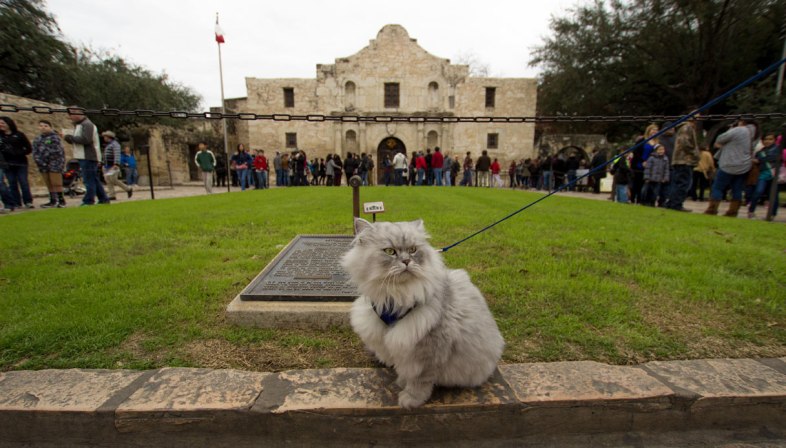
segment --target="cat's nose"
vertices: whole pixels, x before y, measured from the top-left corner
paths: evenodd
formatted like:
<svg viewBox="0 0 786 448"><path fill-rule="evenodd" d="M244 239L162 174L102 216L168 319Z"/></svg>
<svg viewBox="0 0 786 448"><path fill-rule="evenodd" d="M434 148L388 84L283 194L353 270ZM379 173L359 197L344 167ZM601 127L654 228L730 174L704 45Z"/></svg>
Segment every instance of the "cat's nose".
<svg viewBox="0 0 786 448"><path fill-rule="evenodd" d="M402 260L403 263L408 266L411 260L409 259L406 259Z"/></svg>

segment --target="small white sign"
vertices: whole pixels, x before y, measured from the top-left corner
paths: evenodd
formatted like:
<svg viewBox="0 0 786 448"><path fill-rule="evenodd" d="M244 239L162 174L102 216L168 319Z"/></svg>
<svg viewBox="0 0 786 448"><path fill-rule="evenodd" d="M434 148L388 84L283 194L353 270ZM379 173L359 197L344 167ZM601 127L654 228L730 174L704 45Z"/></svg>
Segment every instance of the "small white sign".
<svg viewBox="0 0 786 448"><path fill-rule="evenodd" d="M369 214L384 213L384 206L383 202L369 202L364 204L364 213Z"/></svg>

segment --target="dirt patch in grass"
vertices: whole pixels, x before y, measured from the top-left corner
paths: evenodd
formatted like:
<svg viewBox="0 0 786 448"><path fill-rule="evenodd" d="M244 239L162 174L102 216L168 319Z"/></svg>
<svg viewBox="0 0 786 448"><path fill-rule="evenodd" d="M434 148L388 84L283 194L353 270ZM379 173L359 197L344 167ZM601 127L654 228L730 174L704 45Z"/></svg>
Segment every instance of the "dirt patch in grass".
<svg viewBox="0 0 786 448"><path fill-rule="evenodd" d="M761 358L786 356L786 347L774 337L768 334L757 334L758 343L734 337L735 325L740 326L739 317L734 315L734 310L716 303L685 300L681 301L659 298L642 300L637 304L644 323L658 328L664 335L674 338L685 347L685 352L680 354L680 358L689 359L716 358L743 358L748 357ZM636 361L643 362L651 360L645 357Z"/></svg>
<svg viewBox="0 0 786 448"><path fill-rule="evenodd" d="M303 344L283 347L279 342L273 341L246 343L235 343L219 339L192 341L180 350L180 356L192 363L207 368L228 368L257 371L277 371L299 369L346 367L372 367L376 365L359 344L343 343L327 348L314 347Z"/></svg>

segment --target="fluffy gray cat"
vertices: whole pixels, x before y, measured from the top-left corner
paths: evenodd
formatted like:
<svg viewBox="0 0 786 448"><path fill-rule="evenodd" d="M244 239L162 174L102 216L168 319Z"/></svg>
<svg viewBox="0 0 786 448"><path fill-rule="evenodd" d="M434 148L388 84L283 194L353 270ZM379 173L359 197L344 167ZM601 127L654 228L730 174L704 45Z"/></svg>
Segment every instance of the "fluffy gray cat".
<svg viewBox="0 0 786 448"><path fill-rule="evenodd" d="M350 316L351 326L367 347L383 363L394 368L398 376L396 384L403 389L399 395L398 404L405 408L418 407L430 398L434 385L469 387L479 386L493 374L504 347L504 341L482 295L464 270L446 269L440 254L428 244L422 220L411 222L384 222L372 224L362 219L355 218L356 236L349 251L344 255L341 262L361 294L353 303Z"/></svg>

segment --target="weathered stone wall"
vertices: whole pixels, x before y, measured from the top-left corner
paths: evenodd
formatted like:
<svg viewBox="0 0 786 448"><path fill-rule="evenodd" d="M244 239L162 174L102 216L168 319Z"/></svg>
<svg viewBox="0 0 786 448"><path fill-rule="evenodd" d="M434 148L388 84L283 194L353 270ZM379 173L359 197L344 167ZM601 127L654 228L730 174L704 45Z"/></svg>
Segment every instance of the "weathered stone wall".
<svg viewBox="0 0 786 448"><path fill-rule="evenodd" d="M39 133L38 122L43 119L51 122L55 130L61 131L73 129L73 125L67 115L61 113L48 115L31 112L0 112L0 116L9 116L17 125L18 129L27 136L31 143ZM5 104L9 104L21 107L29 107L38 106L62 109L64 106L21 97L0 92L0 103ZM28 156L28 176L32 191L37 191L41 190L46 191L45 185L31 156ZM72 147L68 144L65 144L66 161L72 157Z"/></svg>
<svg viewBox="0 0 786 448"><path fill-rule="evenodd" d="M156 125L140 127L127 130L115 130L121 146L130 145L137 160L140 177L139 185L149 185L149 180L146 155L142 148L149 145L151 157L151 170L155 185L176 185L192 180L196 180L194 162L190 156L199 140L208 140L212 148L216 148L217 137L211 124L202 119L188 122L182 129ZM52 122L55 129L69 132L74 126L65 113L46 115L29 112L6 113L0 111L0 115L7 115L17 123L18 127L32 141L38 133L38 120L45 119ZM62 109L66 106L38 101L7 94L0 92L0 103L27 107L36 106L45 106ZM32 189L36 192L42 192L46 189L30 156L29 161L29 177ZM72 145L65 143L66 160L72 158L73 150Z"/></svg>
<svg viewBox="0 0 786 448"><path fill-rule="evenodd" d="M535 79L501 78L470 78L467 65L451 65L449 60L428 54L400 25L386 25L367 46L349 57L337 58L334 64L318 64L315 79L272 79L246 78L248 96L245 103L246 111L261 114L383 115L390 116L419 115L438 116L530 116L535 114L537 87ZM448 154L462 154L469 150L476 156L487 147L488 133L499 134L498 149L488 149L490 155L504 161L534 156L534 124L467 123L321 123L297 121L282 122L248 121L248 131L238 128L234 139L248 142L250 147L273 151L285 150L285 133L297 133L297 147L305 150L309 156L323 157L330 153L365 152L378 156L377 149L384 138L395 137L402 141L408 152L439 146ZM384 83L399 83L399 108L386 108L384 101ZM496 87L495 108L485 108L486 87ZM295 107L284 107L284 88L294 88Z"/></svg>
<svg viewBox="0 0 786 448"><path fill-rule="evenodd" d="M609 145L605 136L598 134L552 134L542 136L537 146L542 155L555 155L563 153L568 153L565 155L576 154L580 157L584 155L591 157L591 154L594 149L605 150L609 150Z"/></svg>

